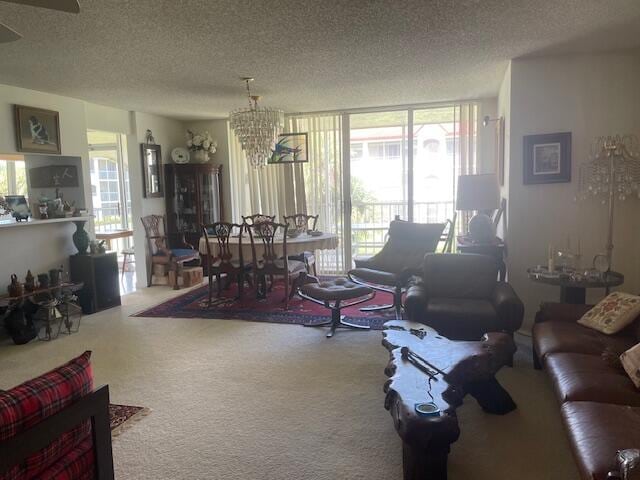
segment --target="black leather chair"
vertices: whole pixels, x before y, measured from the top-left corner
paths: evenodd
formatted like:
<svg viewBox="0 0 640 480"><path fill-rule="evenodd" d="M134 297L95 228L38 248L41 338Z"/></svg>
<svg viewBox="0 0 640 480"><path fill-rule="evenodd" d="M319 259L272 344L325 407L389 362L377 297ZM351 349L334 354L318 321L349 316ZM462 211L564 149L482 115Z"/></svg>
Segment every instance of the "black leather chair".
<svg viewBox="0 0 640 480"><path fill-rule="evenodd" d="M422 278L409 286L404 302L405 310L409 320L423 323L432 327L445 337L456 340L479 340L486 332L504 332L511 335L522 326L525 307L509 283L497 281L498 265L493 257L476 254L427 254L424 259Z"/></svg>
<svg viewBox="0 0 640 480"><path fill-rule="evenodd" d="M446 224L423 224L397 220L393 220L390 224L388 239L382 250L375 255L367 259L355 260L356 268L348 272L348 276L352 281L393 295L393 303L388 305L365 307L361 311L370 311L396 308L396 318L401 319L402 295L409 279L413 275L420 275L422 262L426 253L434 252L440 240Z"/></svg>

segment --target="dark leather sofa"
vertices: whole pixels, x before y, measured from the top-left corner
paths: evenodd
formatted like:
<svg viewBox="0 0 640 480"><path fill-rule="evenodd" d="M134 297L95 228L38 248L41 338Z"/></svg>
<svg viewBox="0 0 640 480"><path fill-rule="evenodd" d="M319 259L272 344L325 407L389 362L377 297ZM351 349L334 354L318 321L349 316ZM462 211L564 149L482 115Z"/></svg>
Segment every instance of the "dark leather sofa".
<svg viewBox="0 0 640 480"><path fill-rule="evenodd" d="M444 336L454 340L479 340L486 332L505 332L512 335L523 324L524 306L509 283L497 281L498 266L494 258L477 254L427 254L424 258L422 278L413 281L407 292L404 303L408 319L431 326Z"/></svg>
<svg viewBox="0 0 640 480"><path fill-rule="evenodd" d="M606 335L575 323L591 306L550 303L541 305L533 330L534 361L539 369L543 365L550 377L561 406L561 413L582 479L587 480L606 480L609 472L617 469L616 452L623 449L640 448L640 394L621 366L617 356L638 342L640 330L637 322L616 335Z"/></svg>

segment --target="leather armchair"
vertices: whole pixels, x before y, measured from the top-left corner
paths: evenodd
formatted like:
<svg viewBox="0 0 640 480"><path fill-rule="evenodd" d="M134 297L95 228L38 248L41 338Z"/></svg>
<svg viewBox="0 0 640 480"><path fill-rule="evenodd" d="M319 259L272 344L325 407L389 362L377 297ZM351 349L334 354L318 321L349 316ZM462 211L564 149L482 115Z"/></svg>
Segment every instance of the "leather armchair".
<svg viewBox="0 0 640 480"><path fill-rule="evenodd" d="M409 320L423 323L432 327L445 337L455 340L479 340L486 332L504 332L512 335L522 324L525 307L509 283L497 281L498 265L492 257L476 254L427 254L424 258L422 278L414 280L408 289L404 305Z"/></svg>
<svg viewBox="0 0 640 480"><path fill-rule="evenodd" d="M393 304L380 306L364 307L361 311L370 311L394 308L398 319L401 317L402 295L410 277L420 274L422 261L426 252L434 252L441 238L446 224L423 224L404 221L396 219L390 223L388 240L380 252L365 260L355 260L356 268L348 272L348 276L354 282L393 295Z"/></svg>

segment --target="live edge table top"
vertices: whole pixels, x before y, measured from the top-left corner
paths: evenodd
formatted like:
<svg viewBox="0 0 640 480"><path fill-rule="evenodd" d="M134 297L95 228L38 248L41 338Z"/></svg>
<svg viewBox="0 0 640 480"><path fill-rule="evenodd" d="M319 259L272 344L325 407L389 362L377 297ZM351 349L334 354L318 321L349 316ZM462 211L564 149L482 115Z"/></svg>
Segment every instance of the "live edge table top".
<svg viewBox="0 0 640 480"><path fill-rule="evenodd" d="M382 343L390 351L390 359L385 371L389 378L385 384L385 408L390 412L396 429L403 442L404 480L437 480L446 479L446 465L450 444L458 439L460 431L455 410L462 402L466 394L472 395L487 413L506 414L517 407L509 395L494 378L500 368L511 363L516 347L512 337L503 333L488 333L479 341L453 341L439 335L435 330L422 324L399 320L386 322ZM401 355L402 347L408 347L411 352L424 359L443 373L439 373L432 379ZM432 402L438 406L441 414L433 416L422 416L415 411L416 404Z"/></svg>

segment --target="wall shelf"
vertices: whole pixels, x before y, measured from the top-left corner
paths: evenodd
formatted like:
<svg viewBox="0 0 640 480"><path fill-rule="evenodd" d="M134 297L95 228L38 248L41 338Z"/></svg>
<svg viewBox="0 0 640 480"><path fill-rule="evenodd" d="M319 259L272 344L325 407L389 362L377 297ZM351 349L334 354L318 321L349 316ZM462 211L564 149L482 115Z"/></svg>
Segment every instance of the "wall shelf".
<svg viewBox="0 0 640 480"><path fill-rule="evenodd" d="M77 221L88 221L93 217L88 215L83 216L73 217L57 218L45 220L34 219L30 219L27 221L18 222L13 218L5 220L0 220L0 229L9 228L23 227L36 226L42 226L50 224L61 223L65 223Z"/></svg>

